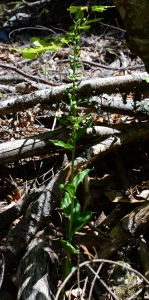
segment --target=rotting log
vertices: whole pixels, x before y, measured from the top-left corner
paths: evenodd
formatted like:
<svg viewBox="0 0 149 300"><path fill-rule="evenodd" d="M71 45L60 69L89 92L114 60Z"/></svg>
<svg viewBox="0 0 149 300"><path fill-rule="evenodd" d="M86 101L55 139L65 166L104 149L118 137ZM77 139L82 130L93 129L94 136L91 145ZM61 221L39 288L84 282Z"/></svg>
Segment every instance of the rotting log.
<svg viewBox="0 0 149 300"><path fill-rule="evenodd" d="M145 229L149 227L149 203L145 201L145 203L139 206L135 209L129 214L124 217L121 221L117 223L117 225L113 227L109 233L110 237L111 237L111 241L107 241L105 240L101 241L100 248L98 252L98 258L110 258L118 249L122 249L120 248L127 243L130 238L135 236L138 237L141 232Z"/></svg>
<svg viewBox="0 0 149 300"><path fill-rule="evenodd" d="M149 1L147 0L140 0L142 1L134 0L113 0L114 3L119 12L124 23L127 35L127 42L128 46L132 52L139 56L144 61L147 72L149 72L149 16Z"/></svg>

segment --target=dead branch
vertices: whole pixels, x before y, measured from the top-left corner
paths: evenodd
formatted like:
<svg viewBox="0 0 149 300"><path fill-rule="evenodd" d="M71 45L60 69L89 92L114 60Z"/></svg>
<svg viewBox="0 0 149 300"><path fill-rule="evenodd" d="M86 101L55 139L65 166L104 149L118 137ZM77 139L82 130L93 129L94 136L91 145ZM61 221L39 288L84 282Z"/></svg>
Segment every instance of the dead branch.
<svg viewBox="0 0 149 300"><path fill-rule="evenodd" d="M90 96L100 95L104 93L108 93L110 94L113 92L117 93L118 90L120 93L135 90L135 91L140 90L144 90L148 89L148 83L144 79L149 75L146 73L136 73L131 75L112 77L101 79L93 79L82 81L78 89L78 98L84 99ZM25 95L18 95L14 97L4 101L0 102L0 115L6 115L11 113L9 112L17 112L34 106L38 104L47 104L49 105L55 103L61 103L61 101L68 101L68 97L65 92L65 89L71 87L71 83L67 85L64 85L56 87L52 87L48 89L40 91L36 91L33 93ZM123 103L121 99L119 105L120 107ZM131 107L134 105L131 103Z"/></svg>
<svg viewBox="0 0 149 300"><path fill-rule="evenodd" d="M144 229L148 227L149 217L149 206L148 202L145 202L145 203L139 206L135 209L129 214L124 217L121 221L117 223L117 225L112 228L110 232L111 240L110 242L104 240L101 242L100 249L98 253L98 258L108 258L112 255L125 244L127 243L129 238L133 235L138 235L143 227L143 229Z"/></svg>
<svg viewBox="0 0 149 300"><path fill-rule="evenodd" d="M93 161L102 157L111 151L116 149L124 145L135 141L141 138L147 140L149 131L148 122L147 122L134 126L136 127L131 127L130 131L128 127L126 132L121 132L117 130L104 127L101 126L99 127L96 126L91 129L87 130L86 134L84 134L79 142L82 146L86 141L88 142L95 143L97 140L102 142L91 147L87 150L87 154L88 162ZM8 163L14 161L31 156L36 155L47 153L52 153L56 148L51 141L52 139L60 140L66 143L68 138L69 138L70 130L66 128L61 129L42 134L37 135L23 139L8 142L1 144L0 155L0 164ZM110 137L103 141L103 139L108 136Z"/></svg>
<svg viewBox="0 0 149 300"><path fill-rule="evenodd" d="M4 68L12 70L25 77L32 79L34 81L43 83L53 86L59 86L60 84L61 83L57 83L49 81L43 78L37 77L39 76L34 76L24 72L24 71L21 70L11 65L7 65L7 64L0 63L0 67L6 69Z"/></svg>
<svg viewBox="0 0 149 300"><path fill-rule="evenodd" d="M111 137L108 138L102 142L93 146L89 148L87 152L88 152L87 157L89 161L94 161L97 157L100 158L101 158L106 154L126 144L131 143L141 138L143 139L147 139L148 137L149 132L148 121L147 123L143 123L138 125L130 130L127 130L127 132L118 134L118 135Z"/></svg>
<svg viewBox="0 0 149 300"><path fill-rule="evenodd" d="M31 156L36 155L53 152L56 148L50 140L57 139L55 140L60 140L64 142L67 142L68 137L69 139L70 130L66 128L63 128L58 130L48 132L23 139L8 142L1 144L0 153L0 164L2 164L15 161L24 158ZM82 138L80 142L82 143L83 141L88 140L92 140L92 142L98 139L98 142L100 138L102 141L104 137L109 136L116 134L120 133L119 132L118 130L102 126L98 127L99 126L96 126L92 128L88 128L86 133Z"/></svg>

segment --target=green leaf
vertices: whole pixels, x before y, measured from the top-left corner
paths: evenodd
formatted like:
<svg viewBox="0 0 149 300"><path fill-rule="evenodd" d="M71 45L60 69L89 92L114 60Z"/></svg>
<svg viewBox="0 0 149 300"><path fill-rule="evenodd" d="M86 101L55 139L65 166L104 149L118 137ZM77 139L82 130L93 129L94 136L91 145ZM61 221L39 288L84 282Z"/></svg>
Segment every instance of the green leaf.
<svg viewBox="0 0 149 300"><path fill-rule="evenodd" d="M69 194L71 198L74 197L76 190L76 188L74 184L70 183L69 183L65 185L64 188Z"/></svg>
<svg viewBox="0 0 149 300"><path fill-rule="evenodd" d="M91 170L92 169L85 169L84 171L80 172L74 177L73 181L73 185L77 188L80 183L84 178Z"/></svg>
<svg viewBox="0 0 149 300"><path fill-rule="evenodd" d="M69 250L70 255L73 254L77 254L79 251L74 247L67 241L65 240L61 240L61 244L62 244L64 249L66 252L67 254Z"/></svg>
<svg viewBox="0 0 149 300"><path fill-rule="evenodd" d="M149 83L149 77L143 79L146 80L147 83Z"/></svg>
<svg viewBox="0 0 149 300"><path fill-rule="evenodd" d="M50 13L48 9L45 9L45 13L48 15L50 15Z"/></svg>
<svg viewBox="0 0 149 300"><path fill-rule="evenodd" d="M107 8L116 7L114 6L93 6L91 7L92 11L101 12L101 13L107 9Z"/></svg>
<svg viewBox="0 0 149 300"><path fill-rule="evenodd" d="M84 14L83 10L77 10L75 13L75 20L83 20L84 18Z"/></svg>
<svg viewBox="0 0 149 300"><path fill-rule="evenodd" d="M64 142L56 140L50 140L50 142L52 142L55 146L59 146L66 149L70 149L71 150L75 148L72 146L72 145L64 143Z"/></svg>
<svg viewBox="0 0 149 300"><path fill-rule="evenodd" d="M90 127L92 123L91 119L85 126L78 131L76 138L76 143L84 133L86 130L86 129Z"/></svg>
<svg viewBox="0 0 149 300"><path fill-rule="evenodd" d="M101 21L102 18L95 18L91 20L87 20L85 23L85 25L87 25L91 23L95 23L96 22Z"/></svg>
<svg viewBox="0 0 149 300"><path fill-rule="evenodd" d="M73 217L74 219L78 219L77 218L80 214L81 210L81 206L78 199L76 198L78 197L74 197L74 204Z"/></svg>
<svg viewBox="0 0 149 300"><path fill-rule="evenodd" d="M81 25L83 26L78 26L79 29L84 30L88 30L90 27L90 25Z"/></svg>
<svg viewBox="0 0 149 300"><path fill-rule="evenodd" d="M88 6L71 6L66 10L68 10L72 13L75 13L77 10L81 10L80 11L84 10L88 11Z"/></svg>
<svg viewBox="0 0 149 300"><path fill-rule="evenodd" d="M70 196L66 191L63 198L61 198L61 207L67 216L69 219L71 215L71 197Z"/></svg>
<svg viewBox="0 0 149 300"><path fill-rule="evenodd" d="M67 123L67 120L65 120L61 117L57 117L56 115L56 119L62 123L63 124L67 126L69 126L70 125L68 121Z"/></svg>
<svg viewBox="0 0 149 300"><path fill-rule="evenodd" d="M82 66L82 62L76 62L75 64L76 68L80 68ZM78 76L78 74L75 75Z"/></svg>
<svg viewBox="0 0 149 300"><path fill-rule="evenodd" d="M86 119L91 116L91 113L85 115L77 121L77 124L79 124Z"/></svg>
<svg viewBox="0 0 149 300"><path fill-rule="evenodd" d="M77 219L74 219L73 222L72 226L71 237L75 234L75 232L79 231L86 223L86 222L90 220L92 216L92 212L90 211L86 211L82 212L78 217L77 215Z"/></svg>
<svg viewBox="0 0 149 300"><path fill-rule="evenodd" d="M31 53L24 51L22 55L23 58L28 59L33 59L37 57L39 55L36 53Z"/></svg>

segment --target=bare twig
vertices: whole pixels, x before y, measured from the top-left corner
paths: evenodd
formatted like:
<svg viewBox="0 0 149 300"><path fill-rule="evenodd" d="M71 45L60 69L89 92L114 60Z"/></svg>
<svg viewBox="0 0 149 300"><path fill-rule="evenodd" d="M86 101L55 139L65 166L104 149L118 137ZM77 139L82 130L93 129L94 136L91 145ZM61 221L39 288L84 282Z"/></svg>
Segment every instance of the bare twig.
<svg viewBox="0 0 149 300"><path fill-rule="evenodd" d="M79 266L80 268L84 266L84 265L88 265L94 263L103 263L114 264L122 267L130 271L135 273L140 277L149 285L149 282L141 273L134 269L118 262L112 260L100 259L95 259L91 261L86 261L80 264ZM75 267L72 272L68 275L60 287L56 295L55 300L58 300L59 296L60 296L61 292L64 288L64 287L67 282L76 271L77 269L77 267ZM95 271L94 273L96 274Z"/></svg>

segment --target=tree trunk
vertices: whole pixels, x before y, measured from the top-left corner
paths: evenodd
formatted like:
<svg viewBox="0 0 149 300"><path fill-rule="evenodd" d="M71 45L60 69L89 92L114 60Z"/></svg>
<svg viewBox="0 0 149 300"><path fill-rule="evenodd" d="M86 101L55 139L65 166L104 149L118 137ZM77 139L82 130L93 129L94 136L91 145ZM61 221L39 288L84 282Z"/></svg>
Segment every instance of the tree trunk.
<svg viewBox="0 0 149 300"><path fill-rule="evenodd" d="M127 34L127 43L130 50L140 57L144 61L147 72L149 73L149 16L149 1L147 0L137 1L139 0L112 0L119 11L125 26Z"/></svg>

